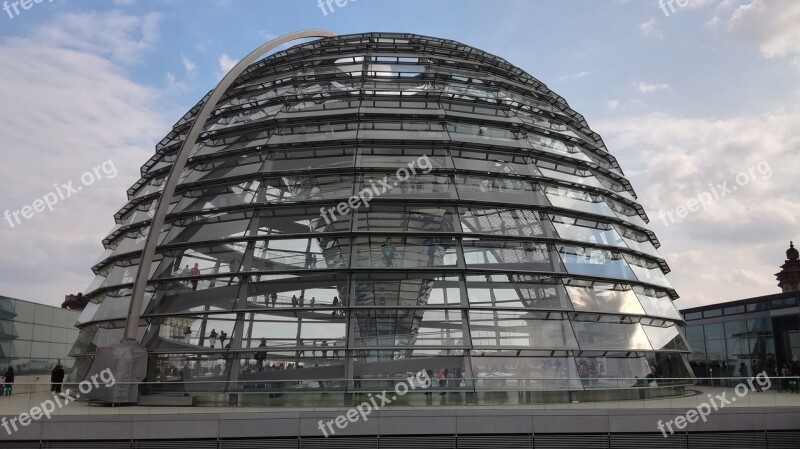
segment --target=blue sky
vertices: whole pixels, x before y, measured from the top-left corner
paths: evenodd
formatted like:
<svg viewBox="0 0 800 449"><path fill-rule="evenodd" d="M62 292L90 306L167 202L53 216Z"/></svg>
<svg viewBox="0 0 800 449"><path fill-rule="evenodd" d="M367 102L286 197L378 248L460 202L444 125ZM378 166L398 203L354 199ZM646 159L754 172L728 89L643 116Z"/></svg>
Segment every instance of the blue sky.
<svg viewBox="0 0 800 449"><path fill-rule="evenodd" d="M668 276L682 297L677 304L684 307L777 292L774 277L790 239L800 240L800 189L796 189L800 147L800 5L796 0L693 0L666 16L656 0L399 1L352 0L324 15L316 0L123 0L107 1L45 0L17 14L0 11L0 157L0 212L17 210L107 160L113 161L115 172L15 226L0 221L0 294L58 305L66 293L84 290L93 277L89 269L102 252L101 240L114 225L113 214L126 202L125 191L138 177L138 169L176 120L219 80L222 74L238 59L269 38L304 28L325 28L341 34L374 31L410 32L457 40L505 58L556 90L601 134L631 180L662 243L661 250L674 271ZM676 221L665 215L722 182L733 183L741 172L750 177L737 190Z"/></svg>

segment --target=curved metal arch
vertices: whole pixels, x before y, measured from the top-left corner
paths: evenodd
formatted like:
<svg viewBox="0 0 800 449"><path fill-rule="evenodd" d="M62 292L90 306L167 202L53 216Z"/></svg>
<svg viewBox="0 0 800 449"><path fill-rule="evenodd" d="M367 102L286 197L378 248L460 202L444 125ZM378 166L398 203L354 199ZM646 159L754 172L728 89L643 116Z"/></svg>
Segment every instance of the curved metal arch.
<svg viewBox="0 0 800 449"><path fill-rule="evenodd" d="M158 202L158 206L151 222L136 275L127 317L124 340L135 340L137 335L137 329L142 310L144 295L161 228L165 220L169 204L177 186L177 182L185 167L191 148L193 148L211 113L222 96L244 70L259 58L279 45L298 39L316 37L320 38L338 36L334 32L321 29L312 29L297 31L283 35L264 44L251 52L233 67L216 86L196 117L181 147L173 164Z"/></svg>

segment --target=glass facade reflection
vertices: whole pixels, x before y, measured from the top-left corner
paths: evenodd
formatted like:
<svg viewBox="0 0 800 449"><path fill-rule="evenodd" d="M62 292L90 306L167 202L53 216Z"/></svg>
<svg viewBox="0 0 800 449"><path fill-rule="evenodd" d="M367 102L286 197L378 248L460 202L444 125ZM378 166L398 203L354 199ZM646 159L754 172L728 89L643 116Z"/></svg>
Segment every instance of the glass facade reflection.
<svg viewBox="0 0 800 449"><path fill-rule="evenodd" d="M104 241L108 253L93 268L98 277L86 293L93 304L81 318L82 335L72 352L83 368L91 362L97 343L120 334L144 235L159 231L159 244L151 272L139 339L150 353L149 379L164 381L258 381L266 389L365 390L422 368L445 377L438 383L452 389L493 390L501 386L535 390L627 388L612 377L689 377L681 317L671 303L678 296L664 276L669 271L630 184L600 138L565 100L526 73L499 58L452 41L405 34L363 34L330 38L298 45L253 64L223 96L188 160L162 230L149 230L149 220L166 175L201 102L176 124L142 169L142 178L129 191L129 201L117 215L118 225ZM320 212L335 209L362 190L383 181L392 185L365 205L331 219ZM430 169L398 180L397 170L424 157Z"/></svg>
<svg viewBox="0 0 800 449"><path fill-rule="evenodd" d="M690 356L690 366L697 377L723 378L750 377L764 371L772 377L781 376L785 366L793 377L800 373L800 292L790 292L682 310L687 323L685 330L687 340L694 352ZM720 380L723 384L729 380Z"/></svg>
<svg viewBox="0 0 800 449"><path fill-rule="evenodd" d="M74 360L68 357L69 351L78 336L79 332L75 325L79 312L21 300L0 296L0 366L4 372L8 366L13 367L17 376L38 375L49 375L59 359L67 372L71 371Z"/></svg>

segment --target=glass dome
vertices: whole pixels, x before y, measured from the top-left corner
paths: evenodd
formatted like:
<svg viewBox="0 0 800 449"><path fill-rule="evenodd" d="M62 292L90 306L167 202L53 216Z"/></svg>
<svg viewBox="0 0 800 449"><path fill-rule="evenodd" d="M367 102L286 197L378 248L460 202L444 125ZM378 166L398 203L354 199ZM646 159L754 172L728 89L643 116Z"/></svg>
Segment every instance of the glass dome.
<svg viewBox="0 0 800 449"><path fill-rule="evenodd" d="M388 380L419 370L445 374L447 388L477 392L499 388L548 391L633 388L645 377L660 385L675 384L669 378L690 378L681 317L671 302L678 296L664 276L669 270L631 185L601 139L566 101L528 74L504 60L458 42L408 34L370 33L327 38L295 46L251 65L222 97L194 148L170 204L150 276L138 339L149 352L149 381L222 381L201 388L218 388L228 382L262 381L263 388L356 391L378 389ZM95 349L122 337L134 277L155 206L175 156L204 99L179 120L141 169L142 178L128 190L129 201L115 216L118 225L103 242L107 252L93 268L97 277L86 292L93 304L80 316L81 335L71 353L80 368L90 365Z"/></svg>

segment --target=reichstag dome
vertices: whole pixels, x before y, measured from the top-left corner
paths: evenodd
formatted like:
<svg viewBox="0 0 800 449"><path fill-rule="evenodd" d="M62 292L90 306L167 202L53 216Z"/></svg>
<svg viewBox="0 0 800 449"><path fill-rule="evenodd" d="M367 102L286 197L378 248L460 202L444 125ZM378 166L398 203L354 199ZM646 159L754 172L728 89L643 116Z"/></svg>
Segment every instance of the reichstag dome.
<svg viewBox="0 0 800 449"><path fill-rule="evenodd" d="M664 275L669 271L647 217L619 163L579 113L541 82L503 59L454 41L410 34L366 33L320 39L296 45L251 64L219 100L185 166L169 207L150 272L138 338L148 355L148 380L178 389L262 391L271 400L286 400L286 393L341 394L376 391L423 369L433 377L435 393L484 395L501 390L608 397L638 390L675 393L690 377L682 318L672 303L678 296ZM82 332L70 355L76 358L76 377L87 371L97 348L121 340L133 283L153 214L177 152L208 95L179 120L141 169L141 179L128 189L128 201L115 216L117 225L103 241L105 251L93 269L97 277L84 294L91 300L78 321Z"/></svg>

